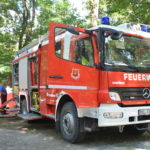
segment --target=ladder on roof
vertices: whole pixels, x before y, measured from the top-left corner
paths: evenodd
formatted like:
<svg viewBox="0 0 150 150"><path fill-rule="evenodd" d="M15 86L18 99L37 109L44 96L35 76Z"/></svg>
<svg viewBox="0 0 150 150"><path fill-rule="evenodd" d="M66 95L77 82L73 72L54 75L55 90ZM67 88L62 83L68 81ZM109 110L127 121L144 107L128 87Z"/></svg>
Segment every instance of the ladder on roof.
<svg viewBox="0 0 150 150"><path fill-rule="evenodd" d="M26 51L27 51L35 46L36 46L47 40L48 40L49 31L48 33L47 31L47 33L41 36L39 36L39 38L35 40L21 49L22 50L17 51L17 55L18 55Z"/></svg>

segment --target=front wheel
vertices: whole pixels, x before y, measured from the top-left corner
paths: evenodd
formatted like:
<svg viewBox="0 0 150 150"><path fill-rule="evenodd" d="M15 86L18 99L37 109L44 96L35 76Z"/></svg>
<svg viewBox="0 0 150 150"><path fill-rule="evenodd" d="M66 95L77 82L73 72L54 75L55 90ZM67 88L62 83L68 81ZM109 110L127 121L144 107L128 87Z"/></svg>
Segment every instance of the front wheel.
<svg viewBox="0 0 150 150"><path fill-rule="evenodd" d="M84 139L85 135L85 131L80 132L82 131L81 130L82 122L81 124L80 120L77 115L77 111L75 106L74 103L70 102L69 102L65 104L64 105L61 112L60 119L60 130L63 137L63 138L71 143L75 143L80 142Z"/></svg>

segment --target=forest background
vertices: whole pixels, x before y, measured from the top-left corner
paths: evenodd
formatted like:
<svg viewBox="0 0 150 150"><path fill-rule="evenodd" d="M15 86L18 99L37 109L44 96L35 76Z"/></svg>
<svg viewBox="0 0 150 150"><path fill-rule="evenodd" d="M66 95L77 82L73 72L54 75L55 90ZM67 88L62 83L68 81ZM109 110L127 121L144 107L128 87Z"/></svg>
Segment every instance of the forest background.
<svg viewBox="0 0 150 150"><path fill-rule="evenodd" d="M78 11L78 8L73 5L72 0L0 0L0 81L4 79L9 80L11 79L12 65L12 61L14 56L16 52L29 43L33 40L37 38L41 35L47 32L48 28L48 24L51 22L55 22L87 28L100 24L100 18L103 16L110 16L111 25L116 25L129 22L145 24L150 24L150 0L80 0L82 3L82 8L86 11L83 16L83 11ZM79 0L76 0L77 5Z"/></svg>

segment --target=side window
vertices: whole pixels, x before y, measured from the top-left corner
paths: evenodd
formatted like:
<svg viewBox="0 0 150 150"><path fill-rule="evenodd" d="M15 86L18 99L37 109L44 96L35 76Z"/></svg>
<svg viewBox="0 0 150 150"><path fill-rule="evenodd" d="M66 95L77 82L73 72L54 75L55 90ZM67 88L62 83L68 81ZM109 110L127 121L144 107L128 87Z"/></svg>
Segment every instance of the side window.
<svg viewBox="0 0 150 150"><path fill-rule="evenodd" d="M91 37L87 37L87 35L83 33L81 33L78 35L73 34L69 32L62 28L56 28L55 31L55 53L57 57L74 62L80 64L91 67L95 66L94 65L94 56L92 42Z"/></svg>
<svg viewBox="0 0 150 150"><path fill-rule="evenodd" d="M62 28L56 28L55 31L55 52L56 56L63 59L72 61L71 56L70 58L70 54L72 53L70 46L71 46L71 40L73 39L74 35Z"/></svg>
<svg viewBox="0 0 150 150"><path fill-rule="evenodd" d="M55 43L55 48L56 56L61 58L61 41L59 41Z"/></svg>
<svg viewBox="0 0 150 150"><path fill-rule="evenodd" d="M77 39L76 48L76 62L81 64L83 65L90 66L90 67L94 66L94 56L92 42L90 37L86 38L78 40Z"/></svg>

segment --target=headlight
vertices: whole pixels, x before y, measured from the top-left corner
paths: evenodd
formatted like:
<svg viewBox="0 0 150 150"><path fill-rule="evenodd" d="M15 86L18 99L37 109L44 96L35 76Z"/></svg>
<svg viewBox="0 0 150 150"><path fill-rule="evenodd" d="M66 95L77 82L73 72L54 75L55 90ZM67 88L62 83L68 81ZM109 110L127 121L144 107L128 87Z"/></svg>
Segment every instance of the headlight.
<svg viewBox="0 0 150 150"><path fill-rule="evenodd" d="M121 101L119 94L116 92L109 92L109 95L112 100L117 101Z"/></svg>
<svg viewBox="0 0 150 150"><path fill-rule="evenodd" d="M123 112L107 112L103 114L104 118L110 119L123 118Z"/></svg>

